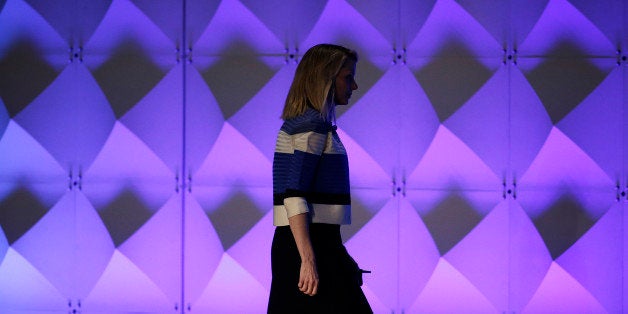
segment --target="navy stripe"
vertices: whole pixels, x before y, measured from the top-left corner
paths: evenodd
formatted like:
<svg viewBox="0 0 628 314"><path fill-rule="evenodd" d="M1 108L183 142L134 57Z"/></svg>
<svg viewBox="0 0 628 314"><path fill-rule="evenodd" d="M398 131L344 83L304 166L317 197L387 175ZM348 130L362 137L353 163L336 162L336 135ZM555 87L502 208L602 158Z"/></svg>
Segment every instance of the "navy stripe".
<svg viewBox="0 0 628 314"><path fill-rule="evenodd" d="M285 121L280 129L290 135L301 133L310 132L312 131L318 133L325 134L332 129L331 123L324 121L318 112L312 109L308 109L303 115Z"/></svg>
<svg viewBox="0 0 628 314"><path fill-rule="evenodd" d="M351 201L350 194L344 194L318 193L309 193L301 192L299 193L283 193L273 194L273 205L284 205L284 198L299 196L305 198L308 203L322 204L337 205L351 205ZM296 194L302 194L300 195L294 195Z"/></svg>

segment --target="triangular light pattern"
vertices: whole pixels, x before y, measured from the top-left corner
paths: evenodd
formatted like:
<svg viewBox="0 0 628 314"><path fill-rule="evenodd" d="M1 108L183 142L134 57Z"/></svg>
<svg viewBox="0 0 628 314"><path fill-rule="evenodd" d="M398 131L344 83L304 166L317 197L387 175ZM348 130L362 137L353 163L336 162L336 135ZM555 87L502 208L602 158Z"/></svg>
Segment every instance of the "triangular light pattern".
<svg viewBox="0 0 628 314"><path fill-rule="evenodd" d="M226 0L221 2L213 18L198 40L195 44L194 52L200 55L209 55L214 56L218 54L223 54L227 55L231 53L238 54L238 51L224 51L234 42L243 42L255 48L255 51L262 53L279 53L284 51L284 45L250 10L237 0Z"/></svg>
<svg viewBox="0 0 628 314"><path fill-rule="evenodd" d="M446 189L471 186L492 189L499 187L501 180L495 174L475 153L450 131L445 127L441 125L425 155L414 170L407 176L407 183L409 187L416 188L441 188Z"/></svg>
<svg viewBox="0 0 628 314"><path fill-rule="evenodd" d="M439 261L440 255L427 228L419 216L417 212L406 199L400 200L399 223L399 301L402 308L406 308L412 305L429 280ZM375 277L380 274L374 273Z"/></svg>
<svg viewBox="0 0 628 314"><path fill-rule="evenodd" d="M283 122L280 118L289 88L296 69L296 65L289 63L278 71L275 75L250 101L227 121L244 136L266 156L268 160L272 160L274 152L276 139L279 129Z"/></svg>
<svg viewBox="0 0 628 314"><path fill-rule="evenodd" d="M84 66L80 65L73 65L66 68L53 83L26 108L16 116L15 120L34 136L57 160L62 165L77 165L84 168L89 166L104 143L115 121L112 111L96 82Z"/></svg>
<svg viewBox="0 0 628 314"><path fill-rule="evenodd" d="M270 262L271 258L271 252L272 236L274 232L273 219L273 213L270 209L263 218L243 237L226 252L258 281L265 289L270 290L271 280L272 275ZM255 255L255 259L250 257Z"/></svg>
<svg viewBox="0 0 628 314"><path fill-rule="evenodd" d="M374 312L375 313L385 313L389 311L390 311L390 307L380 300L377 295L370 290L368 286L368 283L366 283L361 287L362 289L364 294L368 301L371 308Z"/></svg>
<svg viewBox="0 0 628 314"><path fill-rule="evenodd" d="M525 172L532 162L545 142L552 128L552 123L543 105L528 81L518 67L511 67L510 72L510 90L511 94L510 101L511 112L510 117L510 147L511 151L510 156L510 166L515 176L520 177Z"/></svg>
<svg viewBox="0 0 628 314"><path fill-rule="evenodd" d="M5 51L11 45L20 40L27 39L37 43L37 46L46 51L67 51L67 44L43 17L32 8L26 1L20 0L8 1L0 13L0 27L3 36L0 39L0 51ZM61 54L45 54L41 56L46 59L49 63L59 70L67 64L67 55Z"/></svg>
<svg viewBox="0 0 628 314"><path fill-rule="evenodd" d="M192 300L191 304L191 308L196 311L211 313L225 313L229 312L250 313L264 312L268 302L267 295L268 291L232 258L225 253L210 283L197 300ZM247 301L243 301L242 296L245 292ZM216 300L221 300L221 302L216 302Z"/></svg>
<svg viewBox="0 0 628 314"><path fill-rule="evenodd" d="M378 296L380 300L390 308L393 308L397 302L398 289L398 285L396 273L398 272L398 251L399 247L398 234L393 232L382 232L377 230L396 230L398 222L398 214L397 210L398 202L398 198L393 198L362 228L360 232L352 237L345 245L361 268L370 270L378 276L364 276L365 284Z"/></svg>
<svg viewBox="0 0 628 314"><path fill-rule="evenodd" d="M437 1L430 15L418 34L408 46L407 51L413 58L431 56L442 54L449 56L455 55L455 52L449 51L440 51L449 43L454 42L458 42L462 43L471 51L472 55L480 57L501 57L502 51L501 45L495 40L491 34L454 0L444 0L442 1Z"/></svg>
<svg viewBox="0 0 628 314"><path fill-rule="evenodd" d="M624 9L625 5L623 1L619 0L593 2L585 0L570 0L569 2L576 8L602 32L612 44L620 41L623 32L621 27L624 14Z"/></svg>
<svg viewBox="0 0 628 314"><path fill-rule="evenodd" d="M353 188L351 191L351 224L342 226L341 231L342 238L345 243L351 240L353 236L361 232L361 230L388 202L392 197L390 184L388 187L377 187Z"/></svg>
<svg viewBox="0 0 628 314"><path fill-rule="evenodd" d="M517 202L511 201L509 205L510 218L509 219L509 231L510 245L508 254L510 259L509 262L509 284L510 308L516 311L520 311L529 301L536 291L546 274L552 262L551 258L543 240L532 222L524 210Z"/></svg>
<svg viewBox="0 0 628 314"><path fill-rule="evenodd" d="M548 272L542 283L531 300L522 311L522 313L537 313L541 312L560 313L602 313L606 312L603 306L579 283L555 262L552 262Z"/></svg>
<svg viewBox="0 0 628 314"><path fill-rule="evenodd" d="M186 159L187 165L193 172L200 167L218 137L224 122L220 109L214 96L205 83L200 73L193 68L188 68L187 74L186 105Z"/></svg>
<svg viewBox="0 0 628 314"><path fill-rule="evenodd" d="M13 248L23 256L35 267L65 296L71 296L75 294L75 282L78 278L75 273L77 253L75 244L77 240L75 230L76 226L74 197L73 193L68 192L33 227L14 243Z"/></svg>
<svg viewBox="0 0 628 314"><path fill-rule="evenodd" d="M493 209L472 231L443 257L470 281L498 309L508 309L508 284L509 240L507 236L509 223L508 202L502 202Z"/></svg>
<svg viewBox="0 0 628 314"><path fill-rule="evenodd" d="M110 53L125 42L130 41L136 44L144 50L154 52L147 56L154 62L160 66L162 71L167 71L175 62L175 45L143 12L130 1L113 1L107 13L89 41L84 46L84 50L86 55L85 62L90 69L97 68L106 61Z"/></svg>
<svg viewBox="0 0 628 314"><path fill-rule="evenodd" d="M133 5L137 7L142 13L146 17L153 23L169 38L172 43L180 42L182 35L183 27L181 20L183 17L183 2L175 1L160 1L158 2L142 0L132 0ZM208 14L207 20L212 16ZM213 2L212 6L217 6ZM209 13L212 11L206 11Z"/></svg>
<svg viewBox="0 0 628 314"><path fill-rule="evenodd" d="M106 309L112 311L146 311L165 312L172 309L173 299L169 299L147 275L130 260L119 251L115 250L105 270L93 289L85 298L83 304L83 309L87 311L91 309L96 310Z"/></svg>
<svg viewBox="0 0 628 314"><path fill-rule="evenodd" d="M275 36L285 44L292 43L300 43L310 32L315 23L319 19L327 1L323 0L315 0L301 2L277 0L265 1L262 2L254 0L241 0L240 2L246 6Z"/></svg>
<svg viewBox="0 0 628 314"><path fill-rule="evenodd" d="M398 158L392 148L399 146L399 131L396 127L399 122L399 110L397 106L391 106L386 104L387 102L400 103L396 94L391 96L377 91L384 90L388 90L396 84L397 71L391 69L385 73L383 77L347 112L338 119L338 125L377 162L386 173L390 173L394 170ZM382 117L387 117L387 119L382 119Z"/></svg>
<svg viewBox="0 0 628 314"><path fill-rule="evenodd" d="M445 121L444 125L469 146L493 171L497 176L501 175L508 165L508 120L508 97L507 93L508 85L508 71L507 67L501 67L468 102L455 112L450 118Z"/></svg>
<svg viewBox="0 0 628 314"><path fill-rule="evenodd" d="M510 22L512 1L496 1L498 2L487 0L459 0L455 1L479 22L493 37L498 43L502 44L506 43L509 35L506 30Z"/></svg>
<svg viewBox="0 0 628 314"><path fill-rule="evenodd" d="M381 106L389 106L394 110L399 111L399 122L398 128L402 128L404 131L398 133L399 137L399 160L404 176L410 173L414 169L426 152L436 133L439 127L439 119L423 88L419 85L411 71L407 67L401 66L397 66L390 70L390 72L397 72L397 80L401 81L399 94L400 98L398 106L391 106L385 101L374 104ZM388 86L389 88L396 85L391 81ZM391 93L380 90L384 94ZM389 150L393 150L393 146L389 146Z"/></svg>
<svg viewBox="0 0 628 314"><path fill-rule="evenodd" d="M75 195L75 203L76 209L75 213L76 225L74 231L76 235L75 241L81 256L74 261L73 275L77 278L74 293L78 296L86 296L92 289L104 271L111 257L114 252L114 248L106 228L96 210L82 193L78 192Z"/></svg>
<svg viewBox="0 0 628 314"><path fill-rule="evenodd" d="M621 129L622 118L618 113L622 112L622 105L623 93L621 86L623 72L618 68L610 73L606 78L587 98L556 125L556 126L594 160L607 174L610 178L615 179L618 172L622 168L621 149L621 133L616 131Z"/></svg>
<svg viewBox="0 0 628 314"><path fill-rule="evenodd" d="M120 252L126 256L153 281L170 300L177 300L181 289L180 272L182 266L180 258L181 248L181 218L180 195L171 196L169 201L134 234L119 247Z"/></svg>
<svg viewBox="0 0 628 314"><path fill-rule="evenodd" d="M532 30L544 12L546 7L550 0L528 0L526 1L510 1L510 12L509 12L512 36L513 43L514 47L519 47L521 44ZM488 5L493 5L493 1L487 0Z"/></svg>
<svg viewBox="0 0 628 314"><path fill-rule="evenodd" d="M427 149L438 127L438 119L425 94L407 68L399 66L390 68L379 81L346 113L339 120L339 126L346 132L367 152L377 161L385 172L391 173L395 170L399 157L406 174L410 172L419 161ZM392 96L384 90L396 90L399 86L399 79L403 82L402 88L399 94ZM404 148L401 156L396 156L395 151L402 144ZM408 133L403 133L398 130L401 125Z"/></svg>
<svg viewBox="0 0 628 314"><path fill-rule="evenodd" d="M389 187L391 179L389 174L375 161L369 153L365 151L363 147L352 138L340 127L337 132L348 155L350 180L352 189L362 188L385 187Z"/></svg>
<svg viewBox="0 0 628 314"><path fill-rule="evenodd" d="M605 187L612 188L614 185L612 179L584 152L567 137L558 128L554 127L547 139L547 140L528 170L522 176L518 183L523 186L552 187L559 186L582 187Z"/></svg>
<svg viewBox="0 0 628 314"><path fill-rule="evenodd" d="M492 313L500 311L491 304L489 300L462 274L444 259L441 258L438 263L429 281L413 305L407 310L408 312L431 313Z"/></svg>
<svg viewBox="0 0 628 314"><path fill-rule="evenodd" d="M595 56L604 55L615 52L616 48L600 30L567 0L554 0L548 2L545 10L528 36L521 44L518 49L521 53L526 55L530 54L535 55L547 53L556 48L556 44L563 44L567 42L575 44L582 52L585 55L591 55ZM580 54L580 51L559 51L568 55Z"/></svg>
<svg viewBox="0 0 628 314"><path fill-rule="evenodd" d="M193 0L185 2L186 10L186 17L187 43L196 43L199 38L203 33L203 30L207 28L208 25L214 17L219 7L222 2L214 1ZM153 7L154 5L153 1L149 0L145 2L147 7ZM160 16L168 15L169 12L159 12ZM178 4L182 4L179 0Z"/></svg>
<svg viewBox="0 0 628 314"><path fill-rule="evenodd" d="M211 224L200 205L191 197L187 199L185 211L185 238L186 240L184 249L185 255L185 267L186 277L185 281L186 295L191 300L196 299L202 292L212 277L221 259L223 252L220 240L216 231Z"/></svg>
<svg viewBox="0 0 628 314"><path fill-rule="evenodd" d="M99 1L89 1L80 3L80 6L75 0L53 1L55 2L45 1L27 1L27 2L43 16L59 34L65 40L70 44L87 42L107 11L112 1L113 0Z"/></svg>
<svg viewBox="0 0 628 314"><path fill-rule="evenodd" d="M431 12L436 1L434 0L415 1L409 0L403 0L395 2L385 1L370 1L346 0L353 6L386 38L392 43L399 42L411 42L423 25ZM398 36L397 26L401 30L401 34ZM393 23L389 22L396 21Z"/></svg>
<svg viewBox="0 0 628 314"><path fill-rule="evenodd" d="M144 201L152 207L159 208L167 199L170 193L174 192L175 186L175 175L154 152L122 123L116 121L109 137L92 165L85 171L83 181L83 190L95 207L99 208L113 199L126 187L132 186L134 191L143 197Z"/></svg>
<svg viewBox="0 0 628 314"><path fill-rule="evenodd" d="M359 52L362 60L367 60L380 68L386 68L390 63L390 51L391 43L353 7L344 0L329 0L319 19L306 39L301 42L298 47L303 53L308 49L313 46L320 43L335 43L344 45Z"/></svg>
<svg viewBox="0 0 628 314"><path fill-rule="evenodd" d="M201 165L194 178L194 181L199 184L236 185L251 185L255 186L268 185L271 181L272 169L271 164L251 142L235 129L230 124L226 122L223 126L222 130L211 151Z"/></svg>
<svg viewBox="0 0 628 314"><path fill-rule="evenodd" d="M10 248L0 265L0 308L7 309L25 309L46 311L51 310L63 311L67 310L67 297L53 286L42 273L41 273L14 249Z"/></svg>
<svg viewBox="0 0 628 314"><path fill-rule="evenodd" d="M28 181L33 181L37 178L59 182L67 179L67 173L47 150L17 123L13 119L8 123L6 131L0 139L0 172L3 178L16 178L31 179Z"/></svg>
<svg viewBox="0 0 628 314"><path fill-rule="evenodd" d="M617 203L601 218L597 222L592 228L555 261L559 265L572 276L603 305L609 313L621 312L622 304L622 297L621 293L622 279L616 275L622 272L622 257L621 253L622 247L622 207Z"/></svg>
<svg viewBox="0 0 628 314"><path fill-rule="evenodd" d="M120 120L126 127L134 133L152 149L173 172L181 165L181 156L182 148L181 138L182 116L181 111L182 107L181 100L182 92L180 83L182 78L181 67L174 67L162 80L154 89L150 92L134 107L123 116Z"/></svg>

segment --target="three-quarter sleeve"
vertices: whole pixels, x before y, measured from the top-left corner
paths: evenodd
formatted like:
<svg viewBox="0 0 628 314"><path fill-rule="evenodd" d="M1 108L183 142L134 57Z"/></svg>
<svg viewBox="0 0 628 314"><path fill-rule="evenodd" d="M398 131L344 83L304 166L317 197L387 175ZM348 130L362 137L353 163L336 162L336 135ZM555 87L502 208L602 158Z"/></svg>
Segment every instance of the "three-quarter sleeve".
<svg viewBox="0 0 628 314"><path fill-rule="evenodd" d="M309 211L306 199L311 191L318 164L325 146L327 138L327 134L313 131L291 134L282 131L279 135L276 150L274 171L276 171L275 178L282 187L281 201L285 208L288 218L298 214L305 213Z"/></svg>

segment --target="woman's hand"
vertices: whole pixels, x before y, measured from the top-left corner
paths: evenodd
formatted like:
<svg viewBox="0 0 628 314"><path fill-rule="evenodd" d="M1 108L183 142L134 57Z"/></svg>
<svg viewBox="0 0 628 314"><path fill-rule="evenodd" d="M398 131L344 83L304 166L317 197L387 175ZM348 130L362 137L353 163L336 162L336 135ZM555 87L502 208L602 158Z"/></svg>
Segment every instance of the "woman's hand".
<svg viewBox="0 0 628 314"><path fill-rule="evenodd" d="M310 240L308 218L307 213L304 213L289 217L289 222L301 259L300 275L298 285L299 290L305 294L312 296L316 294L318 290L319 279L316 267L315 258L313 248Z"/></svg>
<svg viewBox="0 0 628 314"><path fill-rule="evenodd" d="M318 288L319 280L317 271L315 263L313 260L306 260L302 261L300 269L300 276L298 286L300 291L307 295L312 296L316 295Z"/></svg>

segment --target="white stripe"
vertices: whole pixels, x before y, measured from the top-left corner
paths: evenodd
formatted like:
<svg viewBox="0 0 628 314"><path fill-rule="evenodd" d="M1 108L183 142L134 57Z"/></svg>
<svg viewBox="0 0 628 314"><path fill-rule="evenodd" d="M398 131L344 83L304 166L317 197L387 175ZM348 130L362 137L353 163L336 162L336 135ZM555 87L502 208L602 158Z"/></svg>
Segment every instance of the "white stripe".
<svg viewBox="0 0 628 314"><path fill-rule="evenodd" d="M294 145L294 149L312 154L321 155L325 147L327 135L314 132L310 131L311 132L299 133L292 136Z"/></svg>
<svg viewBox="0 0 628 314"><path fill-rule="evenodd" d="M287 153L291 154L295 151L292 144L292 140L290 135L283 131L280 131L277 138L275 151L279 153Z"/></svg>
<svg viewBox="0 0 628 314"><path fill-rule="evenodd" d="M345 225L351 224L351 209L350 205L324 204L307 204L310 211L310 216L313 223L323 223ZM286 206L282 205L277 205L273 207L273 224L276 226L285 226L289 225L288 216Z"/></svg>
<svg viewBox="0 0 628 314"><path fill-rule="evenodd" d="M304 198L302 197L289 197L284 199L284 204L288 218L299 214L305 213L309 211L308 204Z"/></svg>
<svg viewBox="0 0 628 314"><path fill-rule="evenodd" d="M323 153L330 154L341 154L346 155L346 150L342 143L334 138L331 132L327 134L322 134L314 132L313 131L291 135L283 131L280 131L277 138L275 151L279 153L285 153L292 154L296 150L313 154L320 155Z"/></svg>
<svg viewBox="0 0 628 314"><path fill-rule="evenodd" d="M336 140L331 132L329 132L326 145L324 152L327 154L339 154L346 155L346 151L342 143L338 140Z"/></svg>

